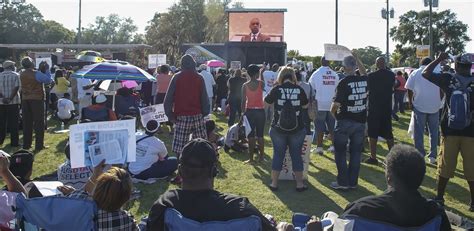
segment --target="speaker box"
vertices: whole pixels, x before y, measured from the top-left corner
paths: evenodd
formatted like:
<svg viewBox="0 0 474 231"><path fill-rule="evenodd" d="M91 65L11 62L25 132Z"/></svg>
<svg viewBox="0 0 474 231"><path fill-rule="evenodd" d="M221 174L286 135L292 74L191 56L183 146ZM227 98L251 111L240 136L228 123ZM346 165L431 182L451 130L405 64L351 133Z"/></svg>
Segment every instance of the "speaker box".
<svg viewBox="0 0 474 231"><path fill-rule="evenodd" d="M280 42L229 42L225 44L226 48L226 60L229 65L231 61L240 61L242 67L246 67L251 64L256 64L269 63L271 66L273 63L277 63L280 65L286 65L286 43Z"/></svg>

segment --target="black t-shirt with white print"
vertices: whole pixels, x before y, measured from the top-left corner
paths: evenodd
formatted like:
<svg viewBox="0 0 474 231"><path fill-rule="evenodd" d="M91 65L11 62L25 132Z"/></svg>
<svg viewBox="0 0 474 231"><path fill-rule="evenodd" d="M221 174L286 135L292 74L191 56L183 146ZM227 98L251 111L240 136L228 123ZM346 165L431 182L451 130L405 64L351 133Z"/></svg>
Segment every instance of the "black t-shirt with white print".
<svg viewBox="0 0 474 231"><path fill-rule="evenodd" d="M269 104L274 104L274 116L271 127L278 129L281 133L294 133L299 131L304 128L304 124L302 114L302 107L308 104L308 99L303 89L299 86L290 82L285 82L282 84L274 87L270 92L265 98L265 102ZM298 129L292 132L286 132L278 128L278 125L277 125L281 111L285 102L286 102L287 96L290 97L292 105L296 111L296 114L298 118Z"/></svg>
<svg viewBox="0 0 474 231"><path fill-rule="evenodd" d="M361 123L365 123L367 119L367 93L368 89L367 76L348 76L340 81L336 89L336 93L334 98L334 102L340 103L341 105L336 114L336 120L342 120L346 119Z"/></svg>

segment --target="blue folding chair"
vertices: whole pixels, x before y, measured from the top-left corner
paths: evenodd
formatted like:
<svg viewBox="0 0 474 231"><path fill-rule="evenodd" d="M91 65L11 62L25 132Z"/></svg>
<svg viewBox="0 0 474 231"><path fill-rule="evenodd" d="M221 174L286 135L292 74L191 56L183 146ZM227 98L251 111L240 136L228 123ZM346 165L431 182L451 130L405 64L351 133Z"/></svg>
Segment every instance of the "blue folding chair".
<svg viewBox="0 0 474 231"><path fill-rule="evenodd" d="M97 211L97 207L95 202L87 200L81 199L55 196L26 199L22 194L18 194L16 201L16 208L17 229L27 230L37 230L41 229L52 230L71 230L84 231L97 230L94 222Z"/></svg>
<svg viewBox="0 0 474 231"><path fill-rule="evenodd" d="M403 227L399 227L392 224L382 222L378 221L369 220L361 217L355 216L346 216L343 220L350 220L348 225L352 227L352 229L345 229L343 230L360 231L370 231L374 230L395 231L436 231L440 229L442 219L441 216L437 216L432 219L424 225L417 227L408 227L410 228Z"/></svg>
<svg viewBox="0 0 474 231"><path fill-rule="evenodd" d="M213 231L217 230L222 231L261 231L262 229L261 225L261 221L259 217L253 215L245 218L235 219L227 221L213 221L205 222L201 223L184 217L180 212L174 209L168 208L165 212L165 231L187 231L191 230L196 231Z"/></svg>

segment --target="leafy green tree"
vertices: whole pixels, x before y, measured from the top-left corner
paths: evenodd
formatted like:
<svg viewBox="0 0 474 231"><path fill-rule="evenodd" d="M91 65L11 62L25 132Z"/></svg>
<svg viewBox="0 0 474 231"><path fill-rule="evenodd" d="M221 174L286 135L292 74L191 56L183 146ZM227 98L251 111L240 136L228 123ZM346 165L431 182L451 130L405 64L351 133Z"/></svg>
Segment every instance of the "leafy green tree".
<svg viewBox="0 0 474 231"><path fill-rule="evenodd" d="M86 28L84 30L82 34L82 43L101 44L122 44L131 43L138 28L134 23L131 18L123 18L115 14L110 14L109 16L105 17L100 16L96 17L95 24L91 24Z"/></svg>
<svg viewBox="0 0 474 231"><path fill-rule="evenodd" d="M73 43L75 38L75 32L72 31L66 28L61 24L55 21L49 20L47 20L42 22L42 29L39 33L39 39L40 39L39 43L51 44L60 43L68 44L69 43Z"/></svg>
<svg viewBox="0 0 474 231"><path fill-rule="evenodd" d="M0 15L0 43L37 43L41 40L38 34L42 29L43 16L38 9L31 4L4 4L2 12Z"/></svg>
<svg viewBox="0 0 474 231"><path fill-rule="evenodd" d="M287 53L287 57L290 58L296 58L300 56L301 56L299 51L297 50L289 50Z"/></svg>
<svg viewBox="0 0 474 231"><path fill-rule="evenodd" d="M167 13L156 13L146 28L146 34L145 36L147 43L153 46L155 52L166 53L170 60L173 64L179 57L180 53L180 48L183 43L201 43L206 41L206 30L205 30L208 20L204 12L204 0L180 0L179 2L174 4L169 8Z"/></svg>
<svg viewBox="0 0 474 231"><path fill-rule="evenodd" d="M379 48L371 46L368 46L364 48L360 48L354 49L352 51L353 53L358 56L361 61L366 67L367 68L371 68L372 70L375 64L375 60L378 59L376 58L383 55L382 51Z"/></svg>
<svg viewBox="0 0 474 231"><path fill-rule="evenodd" d="M399 17L399 25L391 29L390 35L394 41L399 42L396 46L396 51L402 56L400 60L402 64L406 63L410 66L414 66L418 65L415 56L416 45L429 45L429 11L423 11L418 12L414 11L409 11ZM456 18L456 14L449 9L441 12L433 12L432 16L433 22L433 43L435 52L444 51L455 54L464 52L466 43L471 40L467 33L468 26ZM408 63L405 61L411 61Z"/></svg>
<svg viewBox="0 0 474 231"><path fill-rule="evenodd" d="M230 0L208 0L206 4L204 13L208 21L208 22L205 28L205 42L212 43L221 43L227 41L228 20L225 11L230 3Z"/></svg>

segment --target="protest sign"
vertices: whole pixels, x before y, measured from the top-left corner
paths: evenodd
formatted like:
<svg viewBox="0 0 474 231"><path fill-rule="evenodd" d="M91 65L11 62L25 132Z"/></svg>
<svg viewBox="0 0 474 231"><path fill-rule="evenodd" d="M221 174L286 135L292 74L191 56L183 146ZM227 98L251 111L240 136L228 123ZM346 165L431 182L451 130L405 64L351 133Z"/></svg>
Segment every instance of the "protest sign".
<svg viewBox="0 0 474 231"><path fill-rule="evenodd" d="M310 151L311 147L312 135L306 135L303 146L302 145L301 155L303 162L303 179L307 179L308 177L308 170L310 159ZM282 180L294 180L295 178L294 173L292 167L292 162L291 157L287 149L286 154L283 163L283 167L281 173L280 171L279 179Z"/></svg>
<svg viewBox="0 0 474 231"><path fill-rule="evenodd" d="M239 61L231 61L230 68L234 70L241 69L241 62Z"/></svg>
<svg viewBox="0 0 474 231"><path fill-rule="evenodd" d="M430 46L428 45L418 45L416 48L416 54L417 58L422 58L431 56L430 55Z"/></svg>
<svg viewBox="0 0 474 231"><path fill-rule="evenodd" d="M100 122L96 122L72 125L70 127L70 135L69 139L70 147L71 167L76 168L90 166L94 166L103 159L105 159L107 164L123 164L126 162L134 162L136 158L135 124L135 119L131 120L112 121Z"/></svg>
<svg viewBox="0 0 474 231"><path fill-rule="evenodd" d="M343 61L344 58L352 55L352 52L346 47L341 45L331 44L324 44L325 53L324 56L326 60L333 61Z"/></svg>
<svg viewBox="0 0 474 231"><path fill-rule="evenodd" d="M163 104L156 104L158 105L153 105L143 108L140 109L141 124L145 127L149 120L155 120L161 123L163 122L167 122L168 118L165 113Z"/></svg>
<svg viewBox="0 0 474 231"><path fill-rule="evenodd" d="M161 65L166 64L166 54L149 54L148 59L148 67L149 69L156 68Z"/></svg>

